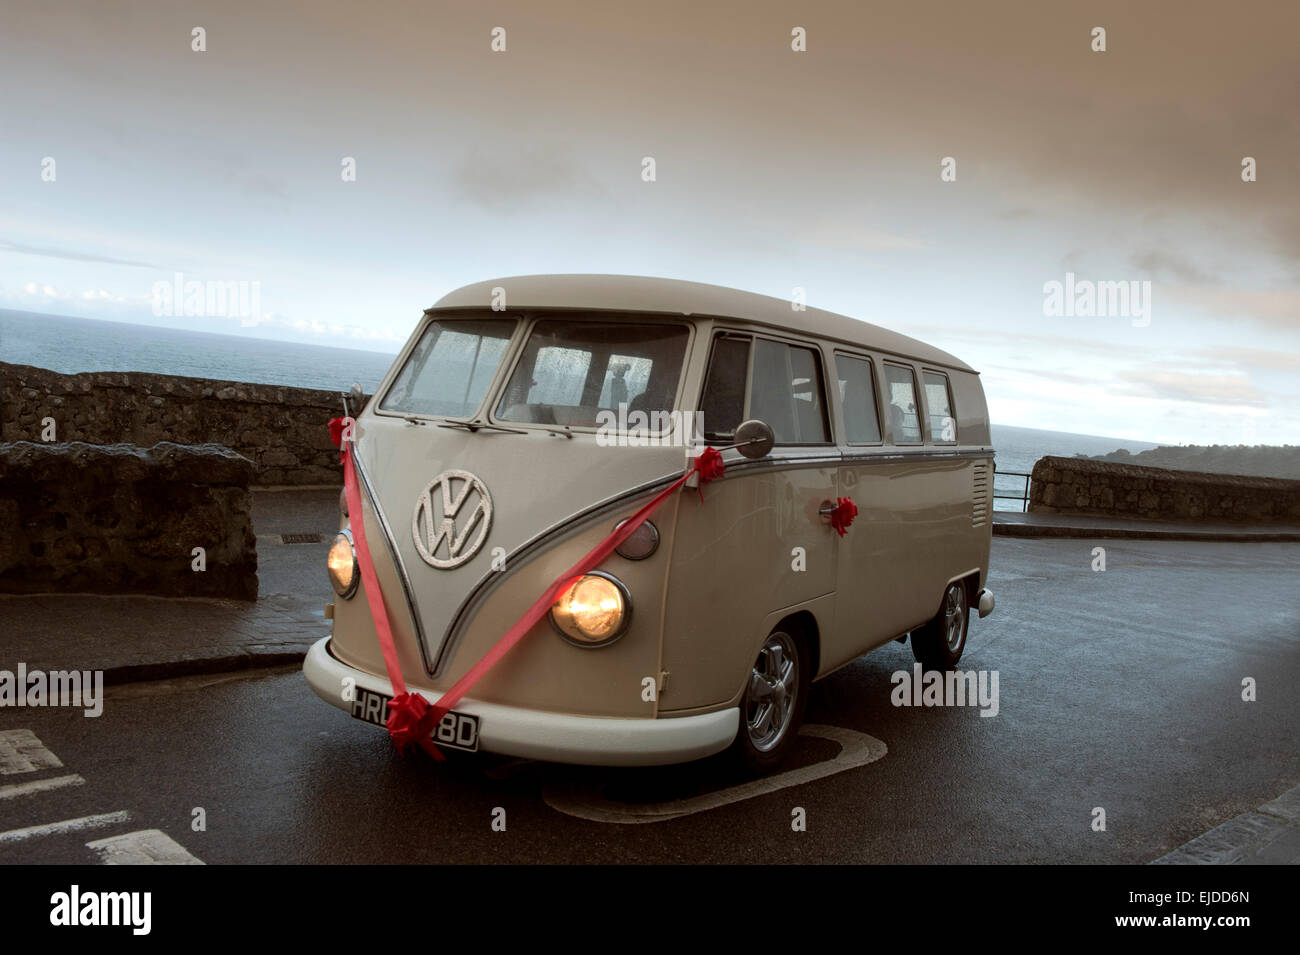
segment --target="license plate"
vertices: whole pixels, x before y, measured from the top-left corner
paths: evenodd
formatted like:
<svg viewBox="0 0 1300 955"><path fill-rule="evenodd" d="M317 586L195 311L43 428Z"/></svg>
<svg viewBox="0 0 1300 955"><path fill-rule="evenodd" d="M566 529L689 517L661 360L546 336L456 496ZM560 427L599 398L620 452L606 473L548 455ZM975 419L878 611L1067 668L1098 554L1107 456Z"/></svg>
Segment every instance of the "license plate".
<svg viewBox="0 0 1300 955"><path fill-rule="evenodd" d="M440 746L472 752L478 751L479 727L479 717L451 710L447 712L431 733L431 739ZM360 720L383 727L387 721L390 696L357 687L355 691L356 696L351 705L351 715Z"/></svg>

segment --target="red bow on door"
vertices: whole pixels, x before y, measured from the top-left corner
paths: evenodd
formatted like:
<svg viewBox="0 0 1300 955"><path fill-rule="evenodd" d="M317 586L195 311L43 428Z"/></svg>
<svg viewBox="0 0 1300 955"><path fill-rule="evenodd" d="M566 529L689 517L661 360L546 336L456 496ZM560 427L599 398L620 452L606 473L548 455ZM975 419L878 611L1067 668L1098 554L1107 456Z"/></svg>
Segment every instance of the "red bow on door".
<svg viewBox="0 0 1300 955"><path fill-rule="evenodd" d="M858 513L858 508L850 498L840 496L836 505L830 512L830 524L842 538L845 534L847 529L853 522Z"/></svg>

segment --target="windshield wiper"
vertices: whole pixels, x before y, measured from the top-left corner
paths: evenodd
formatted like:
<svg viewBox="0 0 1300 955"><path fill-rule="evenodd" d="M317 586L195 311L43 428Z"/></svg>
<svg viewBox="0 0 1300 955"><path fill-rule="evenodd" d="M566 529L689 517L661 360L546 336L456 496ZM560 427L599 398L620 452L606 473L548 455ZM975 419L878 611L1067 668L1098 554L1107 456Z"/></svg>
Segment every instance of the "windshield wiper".
<svg viewBox="0 0 1300 955"><path fill-rule="evenodd" d="M480 429L484 429L516 434L527 434L527 432L522 430L503 427L475 420L466 422L444 422L439 424L438 427L447 428L462 428L476 434Z"/></svg>

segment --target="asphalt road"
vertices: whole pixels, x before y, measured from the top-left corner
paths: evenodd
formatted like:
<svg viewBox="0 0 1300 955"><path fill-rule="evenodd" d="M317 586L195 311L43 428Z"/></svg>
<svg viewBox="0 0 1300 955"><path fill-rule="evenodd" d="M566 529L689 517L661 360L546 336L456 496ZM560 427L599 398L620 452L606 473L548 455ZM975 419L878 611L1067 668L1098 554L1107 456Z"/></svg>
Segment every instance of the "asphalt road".
<svg viewBox="0 0 1300 955"><path fill-rule="evenodd" d="M994 616L973 622L963 668L999 672L999 712L990 719L974 708L904 708L891 705L891 672L912 669L910 649L892 643L815 685L806 720L863 734L888 747L884 755L808 782L759 792L715 808L700 808L699 796L740 783L717 759L665 769L597 770L470 756L439 766L423 755L397 756L383 733L318 700L295 671L128 686L112 691L98 720L67 710L0 710L0 730L31 729L64 766L0 779L0 785L77 774L84 783L0 800L0 863L99 861L86 844L117 833L158 828L204 863L497 862L1006 862L1145 862L1300 783L1300 577L1300 545L1106 541L1107 571L1092 571L1092 542L995 539L991 585L999 603ZM637 826L570 816L576 793L619 816L644 803L668 803L686 814ZM5 837L4 832L119 811L130 815L83 831ZM840 745L811 736L803 741L799 765L827 767ZM1257 681L1257 702L1242 701L1242 680ZM805 811L807 831L791 830L796 806ZM1106 810L1106 831L1092 830L1095 807ZM195 807L205 810L206 831L191 828ZM497 808L505 810L505 832L492 829Z"/></svg>

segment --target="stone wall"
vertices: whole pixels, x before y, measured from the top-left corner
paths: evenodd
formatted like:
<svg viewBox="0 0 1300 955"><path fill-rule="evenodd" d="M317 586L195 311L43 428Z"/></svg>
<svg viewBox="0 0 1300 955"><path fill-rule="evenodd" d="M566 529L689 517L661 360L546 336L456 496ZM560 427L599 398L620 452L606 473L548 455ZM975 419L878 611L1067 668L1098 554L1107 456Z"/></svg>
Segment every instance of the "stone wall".
<svg viewBox="0 0 1300 955"><path fill-rule="evenodd" d="M1258 522L1263 523L1300 523L1300 481L1170 470L1075 458L1045 457L1036 462L1032 470L1029 508L1030 512L1104 516L1170 521L1185 520Z"/></svg>
<svg viewBox="0 0 1300 955"><path fill-rule="evenodd" d="M218 445L185 446L164 442L147 449L126 445L22 442L0 444L0 593L123 593L256 599L258 590L256 545L251 516L251 462ZM193 550L203 547L206 570L195 571Z"/></svg>
<svg viewBox="0 0 1300 955"><path fill-rule="evenodd" d="M0 363L0 441L43 441L42 420L53 418L56 441L108 445L124 443L148 447L160 442L195 445L219 442L253 462L255 469L253 483L260 485L342 484L338 451L329 441L328 420L343 413L339 394L328 391L131 372L96 372L66 375L35 367Z"/></svg>

